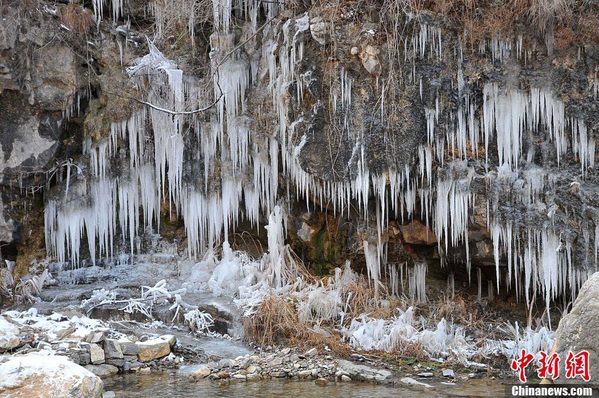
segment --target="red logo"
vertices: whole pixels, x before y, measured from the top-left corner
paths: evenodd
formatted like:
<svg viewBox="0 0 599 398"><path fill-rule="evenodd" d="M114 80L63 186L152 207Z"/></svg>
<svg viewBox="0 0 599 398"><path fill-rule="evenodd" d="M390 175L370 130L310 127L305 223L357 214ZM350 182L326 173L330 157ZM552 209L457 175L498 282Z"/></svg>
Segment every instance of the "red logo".
<svg viewBox="0 0 599 398"><path fill-rule="evenodd" d="M579 376L585 381L590 381L589 364L589 355L588 351L581 351L575 354L570 351L569 350L567 358L565 362L566 374L566 378L575 378Z"/></svg>
<svg viewBox="0 0 599 398"><path fill-rule="evenodd" d="M588 351L582 351L575 353L569 351L566 360L564 361L565 367L565 377L572 379L580 376L583 380L587 382L591 379L589 367L589 355ZM560 375L560 367L559 369L560 357L556 352L550 355L541 350L538 355L538 365L537 373L539 378L550 378L555 381ZM511 369L518 372L518 378L523 383L527 383L526 372L526 368L535 360L535 355L527 352L526 349L521 349L520 356L511 362Z"/></svg>
<svg viewBox="0 0 599 398"><path fill-rule="evenodd" d="M560 359L557 353L554 353L549 356L546 352L540 350L539 368L537 372L539 378L550 378L554 380L558 378L560 373L559 366Z"/></svg>
<svg viewBox="0 0 599 398"><path fill-rule="evenodd" d="M525 372L526 368L533 360L535 358L533 354L528 354L525 349L521 349L521 355L519 359L514 359L511 364L511 368L515 371L519 371L519 380L524 383L527 381Z"/></svg>

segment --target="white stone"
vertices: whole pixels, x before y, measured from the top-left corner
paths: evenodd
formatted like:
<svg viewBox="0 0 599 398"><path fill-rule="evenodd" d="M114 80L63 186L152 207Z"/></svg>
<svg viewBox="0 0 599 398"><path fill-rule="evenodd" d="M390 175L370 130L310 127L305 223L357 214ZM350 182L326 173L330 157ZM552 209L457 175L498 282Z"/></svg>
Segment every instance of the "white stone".
<svg viewBox="0 0 599 398"><path fill-rule="evenodd" d="M19 346L20 345L19 330L17 326L7 321L4 317L0 316L0 352L10 350Z"/></svg>
<svg viewBox="0 0 599 398"><path fill-rule="evenodd" d="M51 355L46 352L35 352L22 356L13 356L6 362L0 364L0 396L8 396L14 398L28 398L81 397L98 398L102 397L103 384L100 378L82 367L70 361L67 357Z"/></svg>
<svg viewBox="0 0 599 398"><path fill-rule="evenodd" d="M95 344L91 343L93 344L89 344L90 352L90 359L92 364L100 364L105 362L105 355L104 351L99 345Z"/></svg>

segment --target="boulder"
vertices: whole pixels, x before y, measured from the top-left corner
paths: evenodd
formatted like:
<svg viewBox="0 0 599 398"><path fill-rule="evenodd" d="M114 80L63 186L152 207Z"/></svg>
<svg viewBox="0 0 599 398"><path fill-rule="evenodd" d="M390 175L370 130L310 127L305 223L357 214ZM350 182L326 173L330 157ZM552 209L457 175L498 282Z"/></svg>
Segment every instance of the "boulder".
<svg viewBox="0 0 599 398"><path fill-rule="evenodd" d="M598 376L593 374L594 370L599 369L599 336L596 332L599 328L599 272L596 272L583 284L570 312L560 320L556 333L555 341L552 351L558 353L560 360L560 372L559 383L580 383L584 381L579 377L569 379L565 378L565 364L570 351L575 354L584 350L589 353L589 367L591 379Z"/></svg>
<svg viewBox="0 0 599 398"><path fill-rule="evenodd" d="M159 338L144 341L135 343L139 349L138 357L141 362L148 362L160 358L167 356L170 352L170 346L169 342Z"/></svg>
<svg viewBox="0 0 599 398"><path fill-rule="evenodd" d="M19 336L19 330L17 326L7 321L4 317L0 316L0 352L8 351L17 347L21 344Z"/></svg>
<svg viewBox="0 0 599 398"><path fill-rule="evenodd" d="M82 397L97 398L102 397L103 384L100 378L84 368L72 362L65 356L46 355L42 352L36 352L21 356L13 356L6 362L0 364L0 396L9 396L13 398L27 398L31 397L42 398L67 397L78 398Z"/></svg>

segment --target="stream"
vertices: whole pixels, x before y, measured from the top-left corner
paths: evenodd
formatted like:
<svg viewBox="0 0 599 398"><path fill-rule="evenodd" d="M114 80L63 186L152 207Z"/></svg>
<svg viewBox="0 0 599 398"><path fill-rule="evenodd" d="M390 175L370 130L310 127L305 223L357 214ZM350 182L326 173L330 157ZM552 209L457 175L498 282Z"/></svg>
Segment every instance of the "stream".
<svg viewBox="0 0 599 398"><path fill-rule="evenodd" d="M175 373L166 373L140 374L126 374L117 376L104 380L105 390L115 392L117 398L138 398L151 396L177 398L206 397L295 397L316 398L353 397L360 398L405 397L497 397L505 395L505 388L498 380L480 379L468 380L465 384L437 383L431 383L432 388L416 387L409 387L401 384L391 385L377 385L365 383L330 383L325 386L316 385L313 381L300 381L276 380L246 383L242 382L218 382L205 380L198 382L194 382Z"/></svg>

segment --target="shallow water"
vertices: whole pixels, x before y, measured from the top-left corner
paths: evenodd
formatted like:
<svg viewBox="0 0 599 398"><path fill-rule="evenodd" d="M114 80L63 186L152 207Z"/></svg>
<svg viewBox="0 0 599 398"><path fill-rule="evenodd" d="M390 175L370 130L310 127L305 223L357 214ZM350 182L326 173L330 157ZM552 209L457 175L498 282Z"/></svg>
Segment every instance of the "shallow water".
<svg viewBox="0 0 599 398"><path fill-rule="evenodd" d="M312 381L302 381L276 380L257 382L230 382L224 383L206 380L198 382L193 382L186 378L175 374L161 373L147 375L131 374L113 377L104 381L106 391L114 391L117 397L137 398L149 397L189 398L194 397L270 397L325 398L348 397L365 398L410 397L499 397L504 396L504 386L494 380L469 380L462 384L450 385L431 382L433 388L408 387L403 385L386 386L363 383L331 383L323 387L317 385Z"/></svg>

